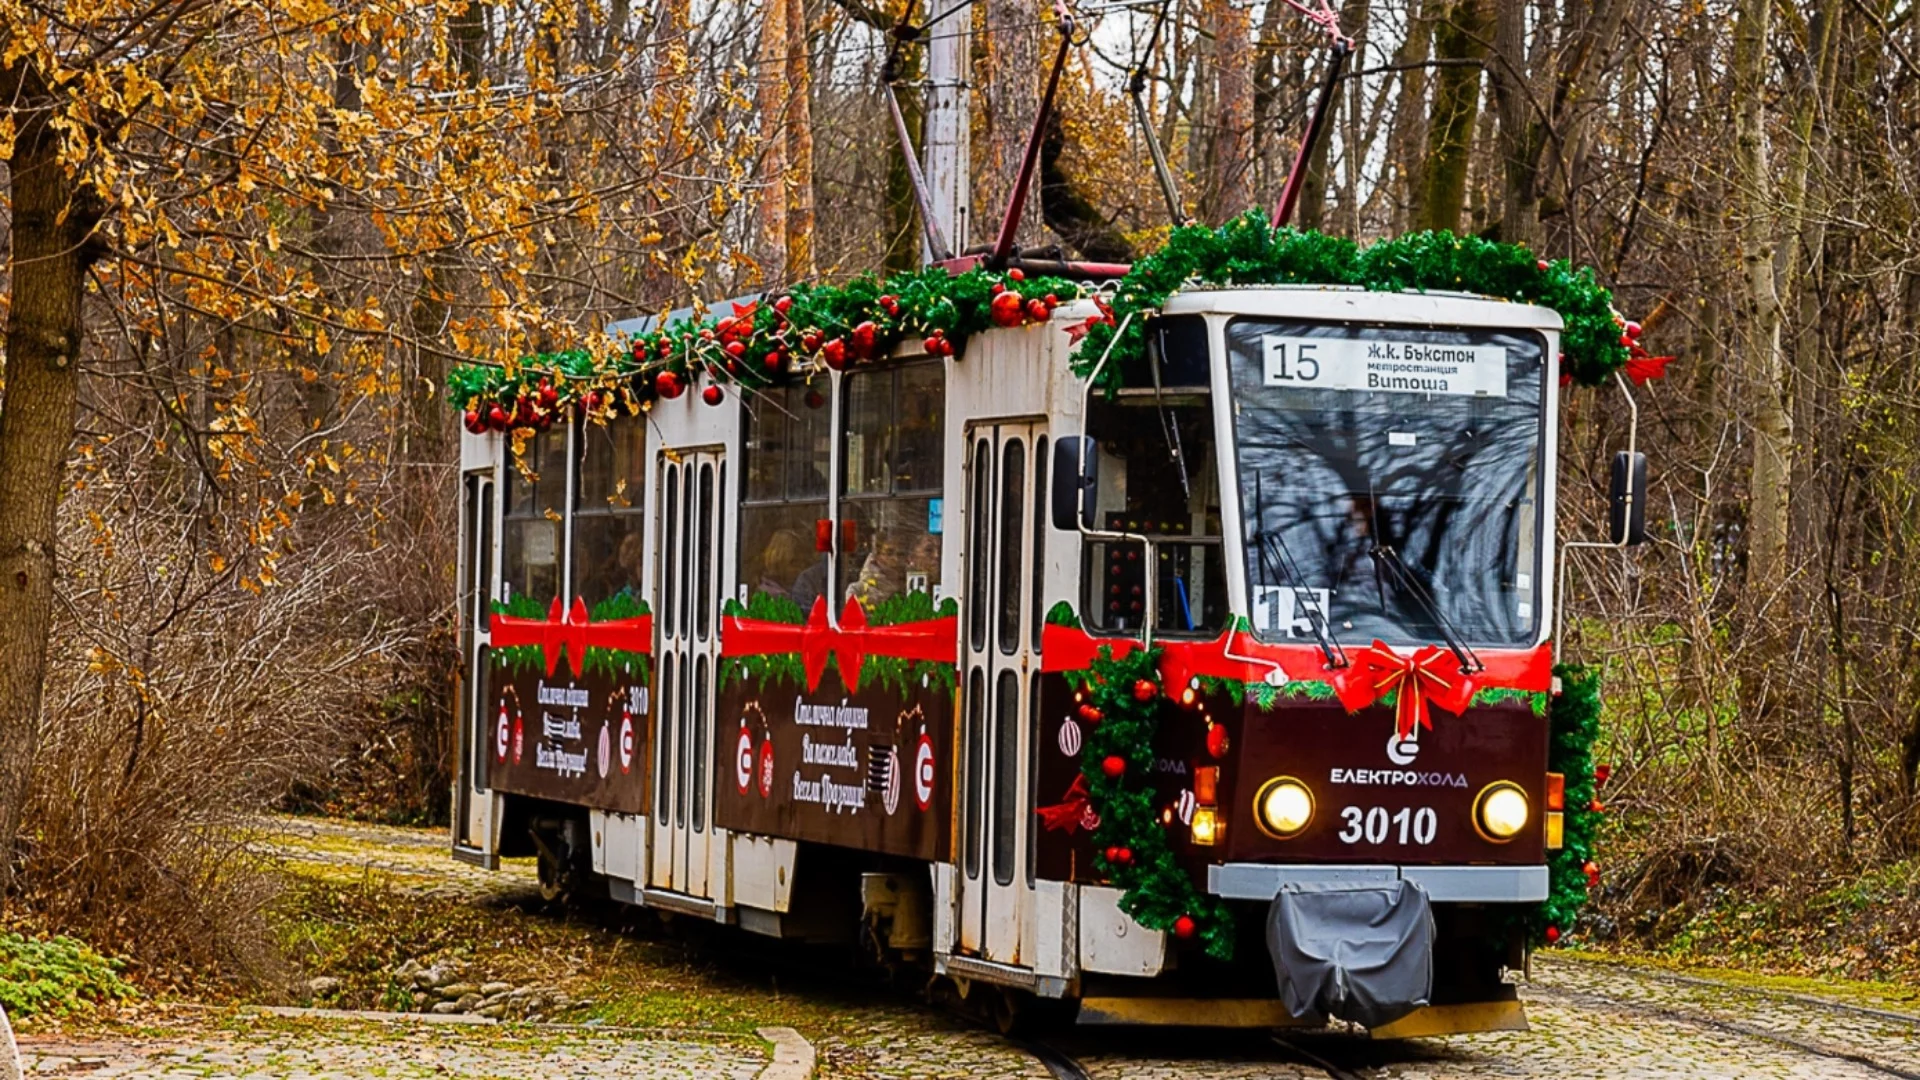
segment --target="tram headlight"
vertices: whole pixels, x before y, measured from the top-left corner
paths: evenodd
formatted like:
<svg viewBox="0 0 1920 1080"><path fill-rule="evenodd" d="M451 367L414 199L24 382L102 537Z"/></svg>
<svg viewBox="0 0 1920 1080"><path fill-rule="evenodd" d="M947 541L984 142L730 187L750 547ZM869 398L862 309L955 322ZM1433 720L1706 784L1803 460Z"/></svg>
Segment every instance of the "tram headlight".
<svg viewBox="0 0 1920 1080"><path fill-rule="evenodd" d="M1510 781L1497 781L1482 789L1475 801L1474 820L1483 837L1494 842L1503 843L1512 839L1526 827L1530 818L1531 807L1527 796L1520 786Z"/></svg>
<svg viewBox="0 0 1920 1080"><path fill-rule="evenodd" d="M1314 810L1314 800L1308 788L1296 778L1282 776L1270 779L1257 792L1254 801L1255 818L1262 831L1278 839L1287 839L1300 833L1311 821Z"/></svg>

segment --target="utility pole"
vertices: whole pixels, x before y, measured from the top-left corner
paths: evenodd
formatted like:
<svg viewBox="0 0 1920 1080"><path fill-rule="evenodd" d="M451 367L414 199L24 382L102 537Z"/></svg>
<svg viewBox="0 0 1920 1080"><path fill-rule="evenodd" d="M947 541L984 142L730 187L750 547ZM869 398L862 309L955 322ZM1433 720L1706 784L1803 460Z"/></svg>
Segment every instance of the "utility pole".
<svg viewBox="0 0 1920 1080"><path fill-rule="evenodd" d="M934 18L927 31L929 93L925 111L924 161L934 218L956 254L969 247L971 179L970 174L970 107L968 75L971 56L972 3L959 0L937 0L929 6ZM934 258L923 241L926 260Z"/></svg>

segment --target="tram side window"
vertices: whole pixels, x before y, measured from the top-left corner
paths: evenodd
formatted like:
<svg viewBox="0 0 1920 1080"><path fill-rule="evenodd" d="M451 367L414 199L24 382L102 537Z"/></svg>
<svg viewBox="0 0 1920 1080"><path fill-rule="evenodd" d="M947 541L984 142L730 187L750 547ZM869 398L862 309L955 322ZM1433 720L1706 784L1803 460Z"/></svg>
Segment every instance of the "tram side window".
<svg viewBox="0 0 1920 1080"><path fill-rule="evenodd" d="M810 406L807 386L789 386L761 391L746 418L739 538L739 579L743 590L789 600L806 613L828 590L828 557L816 551L816 522L826 518L831 464L830 414L820 397Z"/></svg>
<svg viewBox="0 0 1920 1080"><path fill-rule="evenodd" d="M1088 420L1088 434L1098 442L1101 458L1095 513L1097 529L1152 536L1157 566L1155 627L1158 634L1217 633L1226 623L1228 608L1221 536L1219 485L1209 396L1191 394L1129 395L1110 402L1094 401ZM1132 541L1089 541L1084 550L1082 607L1084 620L1094 629L1111 632L1137 632L1148 616L1144 546Z"/></svg>
<svg viewBox="0 0 1920 1080"><path fill-rule="evenodd" d="M562 516L566 506L567 429L558 428L534 436L520 461L509 456L506 472L506 496L503 537L503 574L505 601L526 596L543 605L560 595L562 588Z"/></svg>
<svg viewBox="0 0 1920 1080"><path fill-rule="evenodd" d="M573 592L591 607L625 592L637 601L644 593L643 543L645 468L645 426L641 417L617 417L605 425L585 424L580 427L572 546Z"/></svg>
<svg viewBox="0 0 1920 1080"><path fill-rule="evenodd" d="M841 595L856 598L867 609L913 592L939 597L943 502L944 365L936 361L887 369L858 371L845 376L844 482L840 506L842 558L840 564Z"/></svg>

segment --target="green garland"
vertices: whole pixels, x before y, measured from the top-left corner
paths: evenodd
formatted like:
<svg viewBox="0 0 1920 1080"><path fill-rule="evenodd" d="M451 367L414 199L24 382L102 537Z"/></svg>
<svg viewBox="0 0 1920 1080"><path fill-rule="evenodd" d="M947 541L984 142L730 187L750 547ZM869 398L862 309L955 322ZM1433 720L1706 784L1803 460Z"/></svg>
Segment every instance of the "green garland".
<svg viewBox="0 0 1920 1080"><path fill-rule="evenodd" d="M1351 240L1292 228L1272 229L1263 211L1252 210L1216 228L1194 225L1174 229L1163 248L1135 263L1120 285L1107 318L1090 323L1073 361L1076 374L1088 377L1128 315L1132 315L1099 381L1109 390L1121 385L1124 372L1146 361L1146 314L1159 310L1178 289L1210 285L1307 284L1360 286L1375 291L1430 290L1459 291L1542 305L1556 310L1564 319L1562 373L1585 386L1600 383L1626 363L1629 353L1623 322L1613 311L1611 293L1596 282L1592 269L1541 259L1524 247L1443 232L1424 232L1382 240L1363 248Z"/></svg>
<svg viewBox="0 0 1920 1080"><path fill-rule="evenodd" d="M935 267L880 278L863 274L841 285L803 284L777 296L622 338L603 356L580 350L536 355L507 366L463 365L448 373L447 400L464 411L469 431L540 431L581 409L597 419L642 413L659 397L677 398L701 378L709 382L702 396L712 405L724 399L723 384L745 393L887 356L902 341L919 336L931 355L954 355L969 336L992 327L1016 327L1047 321L1058 304L1081 295L1079 285L1053 276L1029 278L1017 269L1001 272L975 268L956 275Z"/></svg>
<svg viewBox="0 0 1920 1080"><path fill-rule="evenodd" d="M1146 782L1155 760L1153 741L1165 699L1159 688L1159 649L1136 649L1116 660L1106 646L1087 672L1068 675L1099 719L1089 721L1082 754L1082 774L1099 823L1094 832L1096 866L1123 892L1119 907L1146 928L1200 939L1210 957L1230 959L1234 950L1234 922L1222 899L1201 893L1190 874L1176 862ZM1107 775L1106 763L1112 757L1125 764L1118 776ZM1151 695L1136 694L1135 687L1151 686ZM1126 858L1109 857L1124 849Z"/></svg>
<svg viewBox="0 0 1920 1080"><path fill-rule="evenodd" d="M1591 885L1587 867L1591 865L1597 831L1604 811L1597 799L1598 780L1592 751L1601 723L1600 673L1582 665L1564 664L1554 668L1563 688L1548 712L1550 728L1549 770L1564 776L1565 805L1562 848L1549 854L1549 890L1547 899L1527 915L1525 930L1533 944L1550 943L1574 925L1575 918L1587 902Z"/></svg>

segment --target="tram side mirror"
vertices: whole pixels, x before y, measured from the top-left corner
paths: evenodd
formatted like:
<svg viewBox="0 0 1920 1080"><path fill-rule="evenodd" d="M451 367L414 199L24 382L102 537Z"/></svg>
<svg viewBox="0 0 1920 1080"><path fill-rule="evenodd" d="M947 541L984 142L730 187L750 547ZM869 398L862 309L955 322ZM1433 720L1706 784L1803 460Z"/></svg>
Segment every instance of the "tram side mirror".
<svg viewBox="0 0 1920 1080"><path fill-rule="evenodd" d="M1647 538L1646 525L1646 511L1648 484L1647 460L1645 453L1620 451L1615 454L1611 468L1609 510L1609 541L1629 546L1643 544Z"/></svg>
<svg viewBox="0 0 1920 1080"><path fill-rule="evenodd" d="M1054 443L1051 473L1051 515L1053 527L1066 532L1094 526L1094 509L1098 484L1099 457L1095 440L1084 436L1062 436Z"/></svg>

